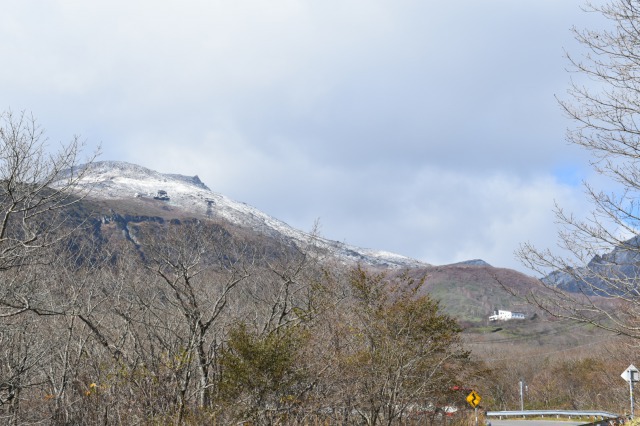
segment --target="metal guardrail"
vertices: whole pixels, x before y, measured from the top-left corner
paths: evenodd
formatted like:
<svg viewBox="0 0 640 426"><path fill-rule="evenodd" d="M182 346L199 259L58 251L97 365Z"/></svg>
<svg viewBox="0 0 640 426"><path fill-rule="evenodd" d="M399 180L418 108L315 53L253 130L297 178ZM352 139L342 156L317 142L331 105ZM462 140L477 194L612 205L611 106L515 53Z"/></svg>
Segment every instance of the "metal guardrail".
<svg viewBox="0 0 640 426"><path fill-rule="evenodd" d="M613 419L621 417L620 415L602 411L581 411L559 410L526 410L522 411L487 411L486 416L503 418L501 417L543 417L547 416L566 417L599 417L603 419Z"/></svg>

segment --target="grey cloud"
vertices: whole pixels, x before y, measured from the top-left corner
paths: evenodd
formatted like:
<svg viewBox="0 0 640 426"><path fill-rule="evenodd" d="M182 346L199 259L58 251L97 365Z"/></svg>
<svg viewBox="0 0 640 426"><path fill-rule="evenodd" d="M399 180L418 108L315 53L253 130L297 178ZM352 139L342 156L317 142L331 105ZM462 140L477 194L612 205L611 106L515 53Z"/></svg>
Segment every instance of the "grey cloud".
<svg viewBox="0 0 640 426"><path fill-rule="evenodd" d="M520 233L500 231L499 222L515 225L517 217L535 217L527 227L553 245L549 206L555 194L571 200L580 190L554 181L559 169L585 173L584 157L562 141L567 124L553 96L564 92L568 79L562 48L577 49L568 29L573 25L592 25L595 18L579 11L581 0L424 2L420 1L306 1L275 3L245 1L196 1L185 4L116 1L83 3L49 2L40 9L23 2L6 6L0 19L0 36L12 42L0 45L0 55L14 59L0 70L0 97L7 108L32 110L56 142L80 133L93 145L102 141L105 158L131 161L166 172L197 174L213 189L253 205L302 229L309 229L316 218L321 218L324 236L358 245L390 250L436 262L459 261L462 256L489 257L510 266ZM496 176L519 184L495 186Z"/></svg>

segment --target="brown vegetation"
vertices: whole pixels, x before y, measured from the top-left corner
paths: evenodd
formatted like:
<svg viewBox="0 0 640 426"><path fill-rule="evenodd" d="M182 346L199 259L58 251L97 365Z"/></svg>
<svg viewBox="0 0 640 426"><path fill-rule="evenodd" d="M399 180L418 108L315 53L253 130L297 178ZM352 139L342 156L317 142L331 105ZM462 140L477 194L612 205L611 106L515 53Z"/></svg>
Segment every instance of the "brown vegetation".
<svg viewBox="0 0 640 426"><path fill-rule="evenodd" d="M86 211L96 208L73 192L75 175L64 171L75 164L78 147L75 142L58 156L46 156L33 122L6 115L2 138L0 207L3 218L0 235L0 421L4 424L392 424L456 423L467 424L472 420L464 397L474 388L483 398L482 408L517 409L517 382L524 379L530 388L526 396L527 408L592 408L621 410L625 400L619 374L628 362L620 351L605 352L611 341L591 346L579 342L589 353L559 352L543 341L523 337L539 334L542 329L509 327L495 333L477 327L463 334L456 313L470 310L452 305L454 299L485 310L495 298L510 297L495 278L513 280L526 287L529 279L490 267L452 267L423 271L375 271L337 264L310 249L257 236L227 224L177 215L125 218L112 210L108 216L89 218ZM431 295L447 290L465 297L447 300L448 307ZM37 183L58 181L55 190ZM553 323L538 322L551 332ZM457 407L458 411L451 419L446 413Z"/></svg>

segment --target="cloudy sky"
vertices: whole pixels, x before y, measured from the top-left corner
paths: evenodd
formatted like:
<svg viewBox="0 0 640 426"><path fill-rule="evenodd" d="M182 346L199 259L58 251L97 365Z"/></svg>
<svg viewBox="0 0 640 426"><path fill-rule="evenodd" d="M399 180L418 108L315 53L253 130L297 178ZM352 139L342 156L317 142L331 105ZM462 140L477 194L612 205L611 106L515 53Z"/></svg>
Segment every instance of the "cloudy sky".
<svg viewBox="0 0 640 426"><path fill-rule="evenodd" d="M479 257L494 265L524 270L513 254L523 241L554 248L557 230L552 213L554 200L573 212L587 209L579 181L589 177L588 157L564 141L565 130L571 124L561 111L554 96L564 97L570 79L563 51L580 52L569 28L601 25L599 16L581 11L582 0L320 0L51 1L5 2L0 19L0 110L32 111L54 144L80 134L90 150L102 145L101 159L133 162L161 172L198 175L212 190L247 203L302 230L310 230L317 219L324 237L364 247L388 250L440 265Z"/></svg>

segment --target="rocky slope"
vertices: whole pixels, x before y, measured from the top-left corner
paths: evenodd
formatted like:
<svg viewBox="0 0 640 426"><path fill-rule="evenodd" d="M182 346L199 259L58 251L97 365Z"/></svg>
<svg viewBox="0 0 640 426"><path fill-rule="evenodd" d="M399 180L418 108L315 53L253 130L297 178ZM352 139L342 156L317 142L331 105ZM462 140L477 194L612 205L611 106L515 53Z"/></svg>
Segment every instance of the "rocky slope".
<svg viewBox="0 0 640 426"><path fill-rule="evenodd" d="M554 286L570 292L579 292L591 295L614 296L629 294L637 296L638 292L636 281L640 275L640 237L636 236L619 244L610 251L601 255L595 255L588 264L582 267L552 272L542 280L549 285Z"/></svg>
<svg viewBox="0 0 640 426"><path fill-rule="evenodd" d="M181 175L160 173L141 166L124 162L103 161L88 165L79 184L80 189L89 189L89 198L93 199L132 204L140 211L150 210L196 217L206 217L214 219L221 219L272 238L289 240L303 246L313 244L346 263L361 263L379 267L408 268L429 266L426 263L400 255L384 251L361 248L330 240L297 230L283 222L270 216L247 204L235 201L208 188L197 176L189 177Z"/></svg>

